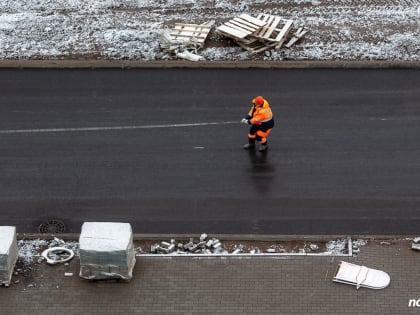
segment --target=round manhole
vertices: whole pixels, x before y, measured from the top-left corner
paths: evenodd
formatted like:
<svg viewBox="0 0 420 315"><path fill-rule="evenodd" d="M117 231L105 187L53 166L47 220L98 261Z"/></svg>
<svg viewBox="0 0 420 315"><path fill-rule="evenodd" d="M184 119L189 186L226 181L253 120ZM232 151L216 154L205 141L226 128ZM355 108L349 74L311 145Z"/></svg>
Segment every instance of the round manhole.
<svg viewBox="0 0 420 315"><path fill-rule="evenodd" d="M65 231L65 226L63 222L58 220L49 220L44 222L39 225L38 229L40 233L55 234L64 233Z"/></svg>

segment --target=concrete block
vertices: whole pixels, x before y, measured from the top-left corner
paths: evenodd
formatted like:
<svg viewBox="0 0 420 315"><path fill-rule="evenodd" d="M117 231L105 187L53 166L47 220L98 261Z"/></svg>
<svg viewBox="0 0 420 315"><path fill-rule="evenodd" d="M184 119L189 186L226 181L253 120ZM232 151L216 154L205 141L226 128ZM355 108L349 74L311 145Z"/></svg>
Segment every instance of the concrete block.
<svg viewBox="0 0 420 315"><path fill-rule="evenodd" d="M96 280L105 279L118 279L131 280L133 269L136 261L133 242L133 235L130 223L106 222L84 222L79 239L80 249L80 271L79 276L86 279Z"/></svg>
<svg viewBox="0 0 420 315"><path fill-rule="evenodd" d="M4 284L5 286L9 286L12 276L14 267L16 263L18 256L18 251L16 235L16 227L12 226L0 226L0 285Z"/></svg>

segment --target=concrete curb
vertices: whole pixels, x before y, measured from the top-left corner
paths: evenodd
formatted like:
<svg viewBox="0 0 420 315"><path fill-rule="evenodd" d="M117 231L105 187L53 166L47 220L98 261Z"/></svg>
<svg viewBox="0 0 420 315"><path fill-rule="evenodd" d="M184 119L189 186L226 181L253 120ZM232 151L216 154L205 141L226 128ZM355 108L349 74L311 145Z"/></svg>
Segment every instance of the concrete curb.
<svg viewBox="0 0 420 315"><path fill-rule="evenodd" d="M390 240L413 239L418 235L339 235L268 235L246 234L208 234L210 238L216 238L222 241L295 241L299 240L304 241L326 241L338 239L345 239L350 238L354 239L377 240ZM168 240L172 239L183 240L187 240L190 238L199 238L200 234L133 234L133 240ZM17 239L52 239L55 237L65 240L79 240L80 233L47 234L35 233L17 233Z"/></svg>
<svg viewBox="0 0 420 315"><path fill-rule="evenodd" d="M124 69L134 69L171 68L175 69L190 68L208 69L215 68L248 69L256 68L261 69L358 69L420 69L420 61L213 61L209 62L169 61L143 61L109 60L0 60L0 69L14 68L25 69Z"/></svg>

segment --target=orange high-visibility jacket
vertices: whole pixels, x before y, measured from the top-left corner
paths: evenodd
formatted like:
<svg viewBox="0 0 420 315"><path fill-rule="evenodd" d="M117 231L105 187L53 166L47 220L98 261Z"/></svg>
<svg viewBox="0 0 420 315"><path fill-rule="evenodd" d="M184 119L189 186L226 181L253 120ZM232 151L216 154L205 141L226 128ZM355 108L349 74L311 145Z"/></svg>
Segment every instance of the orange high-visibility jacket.
<svg viewBox="0 0 420 315"><path fill-rule="evenodd" d="M265 122L267 122L273 119L273 114L268 102L264 99L264 103L261 107L252 106L247 116L247 119L249 119L251 124L260 125Z"/></svg>

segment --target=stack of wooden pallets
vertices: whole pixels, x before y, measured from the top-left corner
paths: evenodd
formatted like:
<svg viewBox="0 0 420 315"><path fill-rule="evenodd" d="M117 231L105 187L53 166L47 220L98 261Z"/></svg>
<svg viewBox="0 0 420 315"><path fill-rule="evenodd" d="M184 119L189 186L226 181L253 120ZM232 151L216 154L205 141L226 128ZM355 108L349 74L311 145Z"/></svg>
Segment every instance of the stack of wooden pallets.
<svg viewBox="0 0 420 315"><path fill-rule="evenodd" d="M293 24L293 20L281 18L277 16L261 13L255 18L247 14L242 14L238 17L228 21L217 28L215 32L234 39L236 43L253 54L259 53L271 48L280 49L288 38L288 36Z"/></svg>

